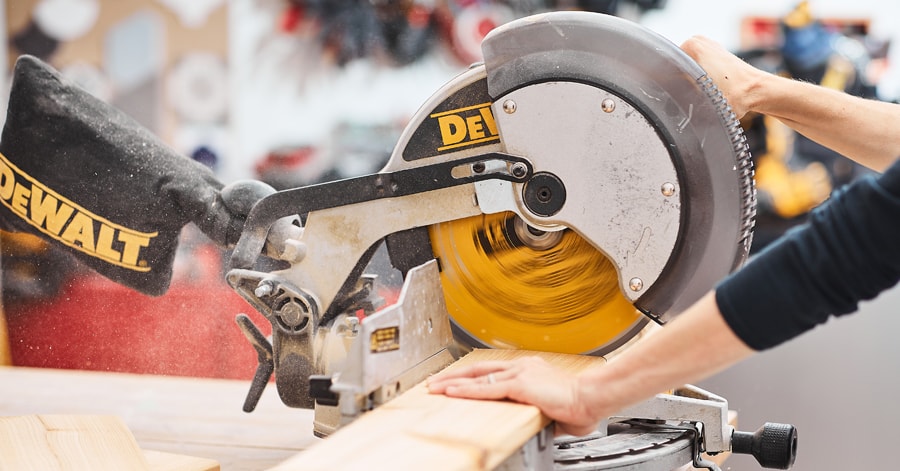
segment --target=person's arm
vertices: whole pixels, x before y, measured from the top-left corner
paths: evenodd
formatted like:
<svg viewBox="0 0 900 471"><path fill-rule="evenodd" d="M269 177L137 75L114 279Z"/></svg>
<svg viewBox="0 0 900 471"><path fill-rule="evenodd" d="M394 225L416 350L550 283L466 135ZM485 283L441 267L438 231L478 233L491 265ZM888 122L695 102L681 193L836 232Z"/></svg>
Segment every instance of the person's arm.
<svg viewBox="0 0 900 471"><path fill-rule="evenodd" d="M838 91L768 73L749 65L713 41L696 35L681 46L706 72L723 93L739 118L751 111L774 117L812 140L877 171L883 171L900 153L900 135L895 126L900 120L900 105L861 98Z"/></svg>
<svg viewBox="0 0 900 471"><path fill-rule="evenodd" d="M719 312L714 296L711 292L662 329L636 343L607 364L587 370L577 376L564 375L537 358L506 362L486 362L431 377L428 382L429 392L478 399L507 399L535 405L556 422L558 431L574 435L582 435L594 431L599 422L620 410L649 398L658 393L716 373L753 353L730 329ZM487 374L492 374L493 382L488 381Z"/></svg>

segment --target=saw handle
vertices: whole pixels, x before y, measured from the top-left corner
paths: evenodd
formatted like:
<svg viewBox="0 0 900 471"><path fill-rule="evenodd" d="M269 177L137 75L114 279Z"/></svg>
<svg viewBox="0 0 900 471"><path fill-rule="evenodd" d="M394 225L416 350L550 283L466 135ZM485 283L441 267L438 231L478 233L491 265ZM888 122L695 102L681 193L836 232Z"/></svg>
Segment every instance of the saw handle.
<svg viewBox="0 0 900 471"><path fill-rule="evenodd" d="M796 428L792 425L767 422L754 433L734 431L732 435L732 452L739 454L751 454L762 467L773 469L790 469L793 465L796 457L798 436Z"/></svg>

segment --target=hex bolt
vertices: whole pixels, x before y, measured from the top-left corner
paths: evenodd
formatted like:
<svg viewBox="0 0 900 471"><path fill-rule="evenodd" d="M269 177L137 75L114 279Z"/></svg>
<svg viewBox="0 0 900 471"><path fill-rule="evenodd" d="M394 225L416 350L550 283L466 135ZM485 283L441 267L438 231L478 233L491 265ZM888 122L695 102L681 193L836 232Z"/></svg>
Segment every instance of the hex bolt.
<svg viewBox="0 0 900 471"><path fill-rule="evenodd" d="M477 162L472 165L472 171L475 173L482 173L485 171L486 167L484 162Z"/></svg>
<svg viewBox="0 0 900 471"><path fill-rule="evenodd" d="M615 101L609 98L607 98L601 101L601 108L604 112L608 113L612 113L615 109L616 105Z"/></svg>
<svg viewBox="0 0 900 471"><path fill-rule="evenodd" d="M636 292L642 290L643 286L643 280L637 277L633 277L629 282L629 287L631 290Z"/></svg>
<svg viewBox="0 0 900 471"><path fill-rule="evenodd" d="M510 99L508 99L503 102L502 107L504 111L508 114L512 114L516 112L517 108L517 106L516 102Z"/></svg>
<svg viewBox="0 0 900 471"><path fill-rule="evenodd" d="M301 325L306 317L307 313L305 307L295 302L289 302L277 311L277 315L284 321L284 323L293 328Z"/></svg>
<svg viewBox="0 0 900 471"><path fill-rule="evenodd" d="M661 191L664 196L669 197L673 196L675 194L676 188L674 184L670 182L664 182L661 187Z"/></svg>
<svg viewBox="0 0 900 471"><path fill-rule="evenodd" d="M512 175L517 178L523 178L527 173L527 166L523 163L519 162L512 165L511 170Z"/></svg>
<svg viewBox="0 0 900 471"><path fill-rule="evenodd" d="M265 281L261 281L258 285L254 291L254 293L258 298L262 298L272 294L273 290L273 286L272 286L271 282Z"/></svg>

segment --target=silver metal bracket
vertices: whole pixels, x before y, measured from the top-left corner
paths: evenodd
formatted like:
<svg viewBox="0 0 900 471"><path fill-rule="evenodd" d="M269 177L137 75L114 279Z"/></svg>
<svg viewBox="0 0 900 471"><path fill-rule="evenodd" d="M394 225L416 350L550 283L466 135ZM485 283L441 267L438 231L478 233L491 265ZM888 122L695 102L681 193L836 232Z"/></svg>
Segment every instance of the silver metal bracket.
<svg viewBox="0 0 900 471"><path fill-rule="evenodd" d="M331 389L337 395L342 425L348 423L363 413L389 401L454 361L451 349L453 340L436 261L432 260L409 271L397 303L368 317L360 324L358 336L354 339L343 367L334 374Z"/></svg>
<svg viewBox="0 0 900 471"><path fill-rule="evenodd" d="M692 385L686 385L669 394L658 394L653 398L619 412L613 417L621 418L659 420L690 422L698 424L703 437L703 451L710 453L716 453L731 450L731 439L734 429L728 422L728 404L726 399Z"/></svg>

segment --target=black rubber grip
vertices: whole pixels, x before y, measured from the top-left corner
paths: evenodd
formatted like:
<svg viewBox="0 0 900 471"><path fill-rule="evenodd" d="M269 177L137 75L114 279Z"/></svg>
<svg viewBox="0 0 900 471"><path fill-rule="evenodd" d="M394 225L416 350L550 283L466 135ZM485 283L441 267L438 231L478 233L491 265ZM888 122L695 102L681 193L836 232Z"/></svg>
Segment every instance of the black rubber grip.
<svg viewBox="0 0 900 471"><path fill-rule="evenodd" d="M755 457L759 464L764 468L777 469L790 469L794 463L797 451L797 431L794 425L773 423L766 423L754 433L735 431L732 436L732 453L749 454Z"/></svg>

